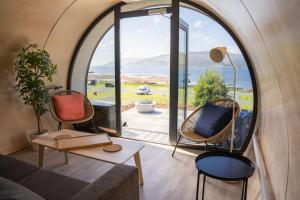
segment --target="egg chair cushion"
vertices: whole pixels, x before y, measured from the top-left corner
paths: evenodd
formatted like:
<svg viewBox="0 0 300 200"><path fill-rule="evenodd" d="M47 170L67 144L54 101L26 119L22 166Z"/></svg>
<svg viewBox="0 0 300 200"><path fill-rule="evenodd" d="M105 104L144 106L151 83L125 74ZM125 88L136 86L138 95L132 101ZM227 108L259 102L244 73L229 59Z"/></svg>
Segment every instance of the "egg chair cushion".
<svg viewBox="0 0 300 200"><path fill-rule="evenodd" d="M74 94L72 95L56 95L52 97L55 109L56 115L62 120L66 121L70 121L79 120L85 117L84 98L82 95L78 94Z"/></svg>
<svg viewBox="0 0 300 200"><path fill-rule="evenodd" d="M228 107L224 107L215 105L208 102L207 101L203 107L195 126L194 131L196 133L206 138L212 137L213 136L218 133L226 127L231 120L232 118L232 108Z"/></svg>

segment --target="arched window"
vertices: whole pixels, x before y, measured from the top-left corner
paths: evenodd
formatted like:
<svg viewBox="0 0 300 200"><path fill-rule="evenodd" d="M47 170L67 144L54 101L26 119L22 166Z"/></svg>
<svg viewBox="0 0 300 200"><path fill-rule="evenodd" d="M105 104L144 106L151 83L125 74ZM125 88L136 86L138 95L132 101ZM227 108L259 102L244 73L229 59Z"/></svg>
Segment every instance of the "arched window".
<svg viewBox="0 0 300 200"><path fill-rule="evenodd" d="M188 24L188 66L187 113L189 113L198 106L204 103L210 94L205 94L201 88L203 84L207 84L216 77L221 79L221 84L224 84L227 98L231 98L233 91L233 72L227 58L220 64L213 63L209 57L209 52L212 48L222 46L227 47L229 53L237 69L237 90L236 100L242 109L236 122L235 139L235 148L243 151L249 143L255 124L257 108L257 95L255 79L249 59L241 44L230 29L219 19L209 11L196 4L185 0L185 3L181 3L180 12L180 19ZM114 57L115 49L114 26L114 8L112 8L97 18L85 33L77 47L76 51L73 57L69 80L69 88L86 93L89 99L96 102L105 105L115 105L115 72ZM165 65L168 60L161 58L167 58L170 53L169 51L162 51L161 55L155 55L150 53L147 58L139 57L125 56L126 63L131 63L131 68L124 68L127 74L134 76L141 75L140 68L132 66L134 63L139 66L144 63L154 63L161 68L156 68L156 73L169 78L169 65ZM144 25L137 20L130 25L123 27L123 32L132 33L142 31L145 38L151 34L151 27ZM151 6L156 6L149 3L146 5L126 5L129 10L145 8ZM163 22L157 17L155 22L158 29L165 30L168 22ZM169 99L169 95L164 95L164 99L154 99L160 104L168 104ZM143 43L131 44L136 47L137 45L152 47L148 40ZM153 75L153 71L149 70L143 70L143 76ZM115 115L112 113L110 119L115 123ZM170 16L167 14L162 15L167 21ZM225 140L221 146L226 147L227 143ZM160 52L161 47L157 47L156 52ZM221 89L217 84L216 90ZM170 40L167 36L165 40ZM125 95L126 91L121 94ZM171 43L169 41L165 45Z"/></svg>

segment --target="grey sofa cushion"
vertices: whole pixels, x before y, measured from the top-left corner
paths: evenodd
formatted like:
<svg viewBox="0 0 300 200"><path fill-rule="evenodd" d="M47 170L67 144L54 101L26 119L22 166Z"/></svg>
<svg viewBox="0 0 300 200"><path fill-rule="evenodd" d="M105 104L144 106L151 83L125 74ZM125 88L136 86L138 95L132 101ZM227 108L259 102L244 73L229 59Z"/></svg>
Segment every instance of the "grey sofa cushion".
<svg viewBox="0 0 300 200"><path fill-rule="evenodd" d="M136 168L131 166L123 165L117 165L105 174L89 185L84 188L81 192L72 198L72 200L139 200L139 183L138 172Z"/></svg>
<svg viewBox="0 0 300 200"><path fill-rule="evenodd" d="M7 156L1 155L0 156L0 176L8 179L14 181L18 181L31 174L39 170L39 168L21 161L15 159Z"/></svg>
<svg viewBox="0 0 300 200"><path fill-rule="evenodd" d="M19 182L20 184L38 194L45 199L54 200L56 200L69 199L75 195L86 186L88 185L88 183L83 181L62 175L54 173L54 172L44 170L40 170L28 176Z"/></svg>
<svg viewBox="0 0 300 200"><path fill-rule="evenodd" d="M8 179L7 179L0 177L0 199L11 200L42 200L44 199L33 192L26 188Z"/></svg>

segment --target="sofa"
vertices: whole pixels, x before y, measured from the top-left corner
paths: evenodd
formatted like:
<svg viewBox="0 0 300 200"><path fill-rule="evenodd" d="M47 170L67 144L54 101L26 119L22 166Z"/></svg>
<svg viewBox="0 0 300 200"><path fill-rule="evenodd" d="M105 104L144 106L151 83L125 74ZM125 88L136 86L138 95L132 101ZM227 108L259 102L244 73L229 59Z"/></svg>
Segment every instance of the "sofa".
<svg viewBox="0 0 300 200"><path fill-rule="evenodd" d="M91 183L76 179L39 168L30 164L4 155L0 155L0 199L33 200L109 200L139 200L139 185L138 172L135 167L124 165L117 165L115 166L103 175Z"/></svg>

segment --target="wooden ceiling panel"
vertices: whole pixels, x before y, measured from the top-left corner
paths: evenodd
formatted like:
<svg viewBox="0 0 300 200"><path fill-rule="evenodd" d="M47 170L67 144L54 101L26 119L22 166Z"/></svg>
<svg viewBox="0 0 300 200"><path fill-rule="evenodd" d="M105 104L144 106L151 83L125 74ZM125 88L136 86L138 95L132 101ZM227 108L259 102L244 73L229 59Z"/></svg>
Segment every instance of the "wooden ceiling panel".
<svg viewBox="0 0 300 200"><path fill-rule="evenodd" d="M300 45L299 41L300 29L299 23L300 15L297 10L300 6L300 1L296 0L240 0L194 0L198 3L209 9L225 21L241 41L249 55L256 75L259 93L259 117L258 124L260 128L262 150L275 195L279 199L297 199L300 195L300 191L296 190L300 184L300 157L296 155L300 150L299 144L300 138L298 131L300 127L300 109L298 105L300 101L300 71L298 66L300 62ZM25 140L15 139L29 130L35 128L35 121L32 110L24 105L17 96L14 89L14 80L13 63L16 51L25 44L30 42L39 43L42 47L46 41L45 48L50 52L53 61L59 65L58 73L54 80L56 84L66 85L68 71L71 58L77 44L82 35L91 22L105 10L121 1L118 0L53 0L49 1L31 0L0 1L0 39L1 43L0 50L0 95L1 113L7 113L0 116L1 129L0 136L0 153L9 153L28 144ZM49 114L43 118L48 129L55 129L55 124Z"/></svg>

